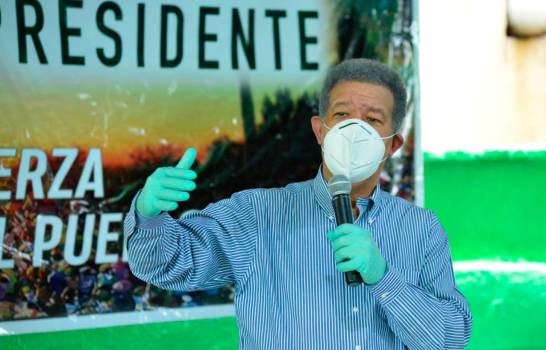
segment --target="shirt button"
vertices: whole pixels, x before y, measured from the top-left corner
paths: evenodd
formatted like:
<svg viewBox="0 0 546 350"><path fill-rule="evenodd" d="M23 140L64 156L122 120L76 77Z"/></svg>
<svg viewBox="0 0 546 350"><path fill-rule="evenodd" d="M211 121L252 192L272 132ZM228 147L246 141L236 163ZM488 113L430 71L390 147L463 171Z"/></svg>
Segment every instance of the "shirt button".
<svg viewBox="0 0 546 350"><path fill-rule="evenodd" d="M361 345L356 345L355 350L361 350Z"/></svg>
<svg viewBox="0 0 546 350"><path fill-rule="evenodd" d="M360 309L356 306L355 305L352 309L353 313L357 313L359 310Z"/></svg>
<svg viewBox="0 0 546 350"><path fill-rule="evenodd" d="M384 292L386 293L381 294L381 298L384 299L390 294L388 292Z"/></svg>

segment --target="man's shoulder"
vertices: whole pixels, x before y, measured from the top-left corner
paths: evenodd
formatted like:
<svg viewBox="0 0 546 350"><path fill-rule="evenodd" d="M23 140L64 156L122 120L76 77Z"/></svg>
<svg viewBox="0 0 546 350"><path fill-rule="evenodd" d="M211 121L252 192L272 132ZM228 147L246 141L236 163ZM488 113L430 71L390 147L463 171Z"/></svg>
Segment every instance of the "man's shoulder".
<svg viewBox="0 0 546 350"><path fill-rule="evenodd" d="M266 187L268 188L260 187L250 188L233 193L231 197L246 197L255 199L260 200L277 200L280 198L286 199L290 197L294 198L300 195L304 195L310 190L312 189L312 179L307 181L292 182L282 187Z"/></svg>
<svg viewBox="0 0 546 350"><path fill-rule="evenodd" d="M293 197L307 193L312 187L312 179L303 181L295 182L291 182L284 186L264 188L254 188L248 189L238 192L253 196L257 198L268 199L268 198L289 197Z"/></svg>
<svg viewBox="0 0 546 350"><path fill-rule="evenodd" d="M407 219L415 220L421 223L426 223L430 225L437 221L438 221L436 214L432 210L418 206L418 205L403 198L393 195L388 192L381 190L382 202L382 206L388 214L396 214L402 218Z"/></svg>

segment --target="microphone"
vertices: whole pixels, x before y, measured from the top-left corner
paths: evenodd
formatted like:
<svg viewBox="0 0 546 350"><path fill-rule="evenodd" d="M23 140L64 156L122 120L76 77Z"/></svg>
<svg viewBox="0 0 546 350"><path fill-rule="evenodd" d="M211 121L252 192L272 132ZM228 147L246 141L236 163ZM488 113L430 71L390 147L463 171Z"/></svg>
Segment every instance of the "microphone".
<svg viewBox="0 0 546 350"><path fill-rule="evenodd" d="M337 226L339 226L345 223L353 223L353 217L350 200L351 184L347 177L343 175L336 175L332 177L328 183L328 189L332 197L332 203L334 208ZM355 287L361 284L363 280L360 274L356 271L349 271L344 273L346 284L351 287Z"/></svg>

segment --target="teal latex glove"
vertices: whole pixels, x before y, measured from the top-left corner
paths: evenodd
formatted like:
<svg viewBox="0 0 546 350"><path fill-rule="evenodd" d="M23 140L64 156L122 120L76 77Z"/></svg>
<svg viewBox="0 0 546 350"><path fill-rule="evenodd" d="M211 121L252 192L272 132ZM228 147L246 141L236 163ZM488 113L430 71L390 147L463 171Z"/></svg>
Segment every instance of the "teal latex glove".
<svg viewBox="0 0 546 350"><path fill-rule="evenodd" d="M367 230L354 224L344 224L337 227L335 230L328 232L327 236L331 243L334 252L337 269L342 272L355 271L359 272L366 284L372 285L379 282L386 272L386 263L375 242Z"/></svg>
<svg viewBox="0 0 546 350"><path fill-rule="evenodd" d="M136 203L137 210L140 215L147 217L153 217L157 216L163 211L170 211L178 208L178 202L187 201L190 197L189 192L196 188L196 184L193 180L197 178L196 172L190 169L196 158L196 150L190 147L181 158L175 167L162 167L158 168L148 177Z"/></svg>

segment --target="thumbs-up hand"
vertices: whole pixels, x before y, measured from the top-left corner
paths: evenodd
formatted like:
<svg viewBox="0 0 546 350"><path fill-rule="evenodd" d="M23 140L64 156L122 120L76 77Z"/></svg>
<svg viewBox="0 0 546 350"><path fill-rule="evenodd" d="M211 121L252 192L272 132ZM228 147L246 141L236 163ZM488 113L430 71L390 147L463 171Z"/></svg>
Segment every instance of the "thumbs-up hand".
<svg viewBox="0 0 546 350"><path fill-rule="evenodd" d="M196 157L196 150L193 148L188 148L175 167L162 167L158 168L148 177L136 203L136 207L139 214L146 217L154 217L158 215L163 211L170 211L178 208L178 202L187 201L190 197L189 192L194 190L197 186L193 180L197 178L196 172L190 169L194 162Z"/></svg>

